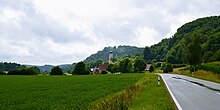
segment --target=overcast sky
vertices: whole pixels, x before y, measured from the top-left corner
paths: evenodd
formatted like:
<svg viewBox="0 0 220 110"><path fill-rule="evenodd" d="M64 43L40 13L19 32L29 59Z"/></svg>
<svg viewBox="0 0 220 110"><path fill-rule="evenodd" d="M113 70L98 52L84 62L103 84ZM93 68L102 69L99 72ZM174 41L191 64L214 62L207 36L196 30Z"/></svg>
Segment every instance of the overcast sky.
<svg viewBox="0 0 220 110"><path fill-rule="evenodd" d="M181 25L201 17L220 15L220 4L219 0L0 0L0 61L15 62L23 64L34 64L38 65L51 64L55 65L60 64L68 64L84 60L85 58L107 46L129 45L141 47L150 46L159 42L164 38L168 38L172 36Z"/></svg>

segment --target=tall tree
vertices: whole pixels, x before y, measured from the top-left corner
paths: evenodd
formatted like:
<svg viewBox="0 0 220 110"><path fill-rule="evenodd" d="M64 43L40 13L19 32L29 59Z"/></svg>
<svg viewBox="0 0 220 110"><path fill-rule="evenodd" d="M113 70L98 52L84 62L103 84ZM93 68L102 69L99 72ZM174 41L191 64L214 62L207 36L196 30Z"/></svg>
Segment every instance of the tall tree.
<svg viewBox="0 0 220 110"><path fill-rule="evenodd" d="M139 72L139 73L145 70L146 66L146 65L145 61L137 57L135 60L134 65L134 72Z"/></svg>
<svg viewBox="0 0 220 110"><path fill-rule="evenodd" d="M195 67L201 64L202 61L201 56L201 47L200 38L201 34L197 32L196 32L194 33L193 33L189 35L186 36L184 40L184 49L183 53L184 59L186 62L187 63L190 65Z"/></svg>
<svg viewBox="0 0 220 110"><path fill-rule="evenodd" d="M130 61L129 58L124 58L123 60L119 62L120 71L123 73L127 73L131 72L131 70L130 72L131 68L129 64Z"/></svg>
<svg viewBox="0 0 220 110"><path fill-rule="evenodd" d="M81 75L89 75L90 72L88 68L84 62L78 62L75 66L74 70L72 74Z"/></svg>
<svg viewBox="0 0 220 110"><path fill-rule="evenodd" d="M107 71L112 72L110 73L114 73L113 68L114 64L112 63L111 62L108 66Z"/></svg>
<svg viewBox="0 0 220 110"><path fill-rule="evenodd" d="M63 71L62 70L59 66L56 66L52 68L51 71L50 75L63 75Z"/></svg>
<svg viewBox="0 0 220 110"><path fill-rule="evenodd" d="M143 53L144 55L144 60L147 61L151 61L153 59L153 55L150 47L146 46L144 49Z"/></svg>

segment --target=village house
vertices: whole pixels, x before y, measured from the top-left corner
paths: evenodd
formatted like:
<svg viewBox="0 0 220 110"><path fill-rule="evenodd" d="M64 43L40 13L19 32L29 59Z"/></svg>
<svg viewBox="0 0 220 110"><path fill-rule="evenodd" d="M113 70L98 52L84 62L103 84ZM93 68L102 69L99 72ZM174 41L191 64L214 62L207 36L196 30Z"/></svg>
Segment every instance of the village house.
<svg viewBox="0 0 220 110"><path fill-rule="evenodd" d="M146 64L146 69L144 70L149 71L150 68L152 64Z"/></svg>
<svg viewBox="0 0 220 110"><path fill-rule="evenodd" d="M92 74L102 73L102 71L107 71L108 65L109 64L99 64L99 66L94 68L91 68ZM109 55L108 62L111 63L113 62L113 52L111 51L110 50Z"/></svg>

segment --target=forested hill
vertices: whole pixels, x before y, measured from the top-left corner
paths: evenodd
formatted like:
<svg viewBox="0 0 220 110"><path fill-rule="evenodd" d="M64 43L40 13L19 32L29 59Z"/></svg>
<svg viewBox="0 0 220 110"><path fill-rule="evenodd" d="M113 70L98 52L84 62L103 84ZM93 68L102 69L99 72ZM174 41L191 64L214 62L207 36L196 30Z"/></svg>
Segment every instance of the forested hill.
<svg viewBox="0 0 220 110"><path fill-rule="evenodd" d="M117 46L119 47L113 46L115 47L106 47L101 51L96 52L98 53L93 54L90 56L86 58L85 62L89 62L93 61L94 62L99 59L101 58L102 59L105 61L107 61L109 56L109 52L112 51L114 56L121 57L127 55L133 55L137 53L142 53L144 48L140 48L133 46Z"/></svg>
<svg viewBox="0 0 220 110"><path fill-rule="evenodd" d="M191 22L187 23L179 28L175 34L170 38L166 39L164 39L160 42L157 44L153 45L150 47L146 47L144 51L144 58L146 61L150 61L154 60L159 61L166 61L170 63L183 63L182 54L183 50L182 49L183 42L185 37L187 36L191 36L193 34L199 34L200 36L200 41L201 45L202 55L201 55L204 62L220 60L220 16L215 16L211 17L201 18Z"/></svg>

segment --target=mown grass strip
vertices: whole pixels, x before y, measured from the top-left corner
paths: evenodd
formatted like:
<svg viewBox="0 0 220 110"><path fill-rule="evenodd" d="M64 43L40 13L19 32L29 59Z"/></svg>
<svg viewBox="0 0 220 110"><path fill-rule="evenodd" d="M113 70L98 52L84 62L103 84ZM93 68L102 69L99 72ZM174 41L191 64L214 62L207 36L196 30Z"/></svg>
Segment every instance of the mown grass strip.
<svg viewBox="0 0 220 110"><path fill-rule="evenodd" d="M157 84L157 75L153 74L146 74L147 79L147 83L144 86L143 90L139 96L135 99L133 103L129 108L129 110L175 110L178 108L176 108L174 103L163 81L161 79L161 83L159 87Z"/></svg>
<svg viewBox="0 0 220 110"><path fill-rule="evenodd" d="M106 97L95 102L91 104L88 108L90 110L127 110L133 101L141 92L142 91L145 84L148 83L147 77L143 77L143 78L138 81L138 82L133 85L131 85L123 90L113 95Z"/></svg>
<svg viewBox="0 0 220 110"><path fill-rule="evenodd" d="M127 109L134 110L176 110L176 109L175 105L170 96L163 82L162 82L160 86L157 85L157 75L147 73L143 78L133 85L111 96L106 97L91 104L91 106L87 109L92 110L129 110Z"/></svg>

